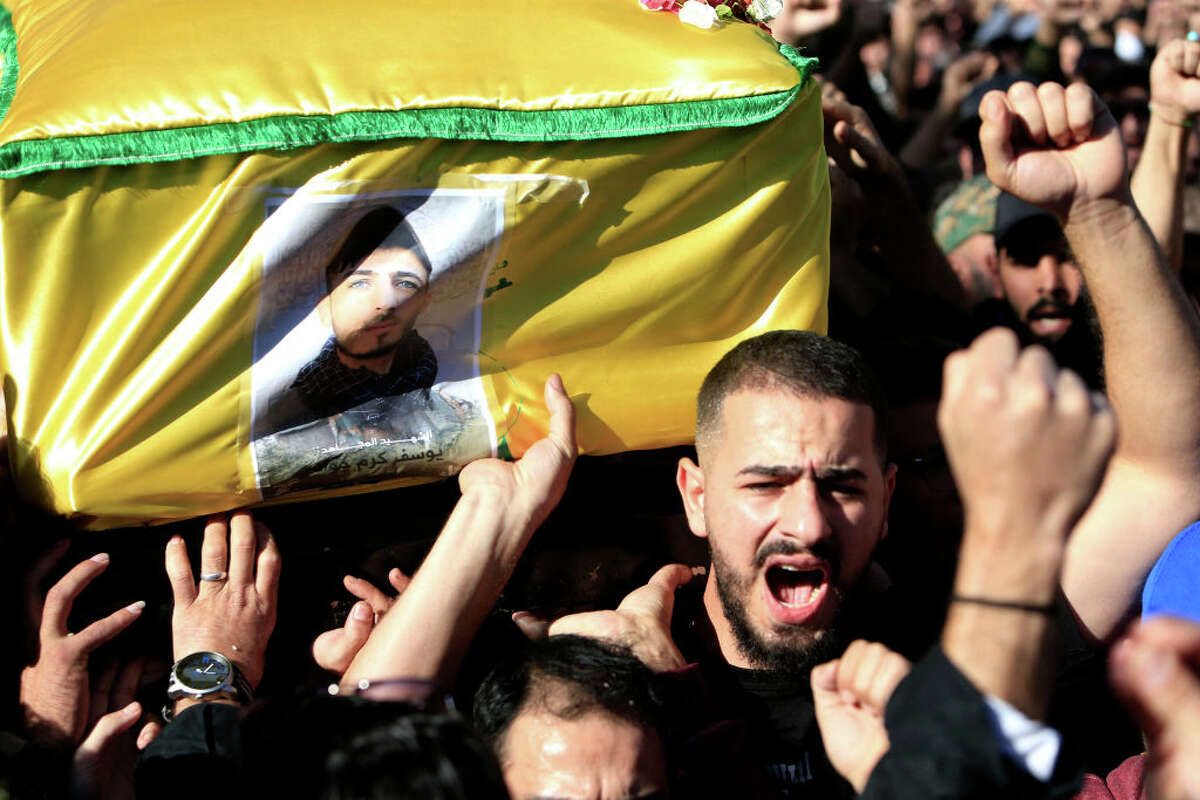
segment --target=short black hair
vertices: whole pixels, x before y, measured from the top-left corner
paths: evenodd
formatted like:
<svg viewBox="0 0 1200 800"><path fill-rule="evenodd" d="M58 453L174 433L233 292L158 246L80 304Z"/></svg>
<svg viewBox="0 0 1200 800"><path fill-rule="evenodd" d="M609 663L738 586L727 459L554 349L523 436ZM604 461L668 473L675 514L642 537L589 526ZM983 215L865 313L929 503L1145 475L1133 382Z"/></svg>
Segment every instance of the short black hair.
<svg viewBox="0 0 1200 800"><path fill-rule="evenodd" d="M852 347L823 335L804 330L781 330L770 332L745 340L726 353L707 374L698 393L696 441L698 447L712 442L720 434L724 399L737 391L782 389L807 398L834 398L867 405L875 414L875 445L882 456L886 450L886 439L882 423L886 415L887 405L881 385L863 357Z"/></svg>
<svg viewBox="0 0 1200 800"><path fill-rule="evenodd" d="M501 661L484 680L474 697L474 726L491 745L498 758L503 758L505 736L514 719L527 707L537 704L561 719L572 720L598 710L640 727L658 732L663 728L663 706L655 687L653 673L626 648L578 635L557 635L528 644Z"/></svg>
<svg viewBox="0 0 1200 800"><path fill-rule="evenodd" d="M337 251L326 266L325 275L327 291L333 291L341 276L356 269L364 260L399 229L399 246L412 252L432 276L431 262L424 248L404 214L390 206L380 206L363 215L350 230Z"/></svg>
<svg viewBox="0 0 1200 800"><path fill-rule="evenodd" d="M457 714L425 712L403 703L374 701L363 698L322 696L289 701L276 701L250 713L242 739L247 748L241 783L246 796L316 797L322 800L383 800L387 798L431 798L441 800L508 799L508 795L498 763L487 744Z"/></svg>

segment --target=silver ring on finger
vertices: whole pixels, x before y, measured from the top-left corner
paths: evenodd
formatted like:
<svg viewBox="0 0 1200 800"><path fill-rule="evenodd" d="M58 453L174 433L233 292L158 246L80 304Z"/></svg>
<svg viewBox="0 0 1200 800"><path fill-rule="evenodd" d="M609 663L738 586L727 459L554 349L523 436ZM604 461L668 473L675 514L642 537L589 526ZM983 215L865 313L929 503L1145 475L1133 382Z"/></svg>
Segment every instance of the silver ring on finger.
<svg viewBox="0 0 1200 800"><path fill-rule="evenodd" d="M223 571L211 573L205 573L200 576L200 580L214 582L225 580L227 576L227 572Z"/></svg>

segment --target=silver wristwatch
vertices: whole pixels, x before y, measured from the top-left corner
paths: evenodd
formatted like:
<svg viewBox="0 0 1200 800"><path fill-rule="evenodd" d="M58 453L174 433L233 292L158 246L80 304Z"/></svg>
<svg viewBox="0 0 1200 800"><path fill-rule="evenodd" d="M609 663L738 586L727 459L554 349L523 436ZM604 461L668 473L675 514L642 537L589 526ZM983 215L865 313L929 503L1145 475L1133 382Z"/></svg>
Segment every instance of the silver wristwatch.
<svg viewBox="0 0 1200 800"><path fill-rule="evenodd" d="M174 664L170 672L167 695L168 701L163 710L163 718L170 722L173 715L173 704L182 699L232 699L244 705L253 700L253 691L241 671L227 658L219 653L208 651L201 651L185 656Z"/></svg>

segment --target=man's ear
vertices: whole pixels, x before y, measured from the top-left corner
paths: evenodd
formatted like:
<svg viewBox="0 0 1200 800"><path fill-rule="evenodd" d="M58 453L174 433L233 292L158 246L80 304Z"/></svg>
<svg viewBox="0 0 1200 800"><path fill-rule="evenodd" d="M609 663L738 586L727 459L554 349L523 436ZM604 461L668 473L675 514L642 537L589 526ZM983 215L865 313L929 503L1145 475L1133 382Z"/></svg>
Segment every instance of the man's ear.
<svg viewBox="0 0 1200 800"><path fill-rule="evenodd" d="M998 247L994 247L988 253L983 260L984 267L991 276L999 285L1000 271L999 267L1002 250Z"/></svg>
<svg viewBox="0 0 1200 800"><path fill-rule="evenodd" d="M704 475L702 469L689 458L685 457L680 459L677 470L677 486L682 499L689 526L694 535L705 539L708 535L704 511Z"/></svg>
<svg viewBox="0 0 1200 800"><path fill-rule="evenodd" d="M318 316L322 324L327 328L331 328L331 312L330 307L331 303L329 294L325 294L317 305Z"/></svg>

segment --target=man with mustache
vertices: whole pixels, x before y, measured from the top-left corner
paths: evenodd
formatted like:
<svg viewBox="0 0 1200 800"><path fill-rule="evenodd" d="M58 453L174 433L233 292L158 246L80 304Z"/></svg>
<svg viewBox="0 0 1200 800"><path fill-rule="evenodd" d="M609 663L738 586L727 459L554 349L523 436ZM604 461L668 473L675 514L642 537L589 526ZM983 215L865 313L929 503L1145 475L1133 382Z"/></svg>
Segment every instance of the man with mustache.
<svg viewBox="0 0 1200 800"><path fill-rule="evenodd" d="M1005 300L996 320L1015 330L1025 344L1040 344L1051 350L1058 362L1077 371L1092 385L1098 385L1098 346L1088 322L1089 309L1083 275L1058 221L1053 215L1006 192L1001 192L996 202L995 239L997 258L991 263L995 278Z"/></svg>
<svg viewBox="0 0 1200 800"><path fill-rule="evenodd" d="M302 368L292 386L315 417L329 417L375 398L398 395L430 387L436 379L438 365L433 349L414 329L415 322L430 300L431 263L424 249L402 213L386 205L368 212L355 224L325 270L327 293L318 306L319 317L333 332L317 357Z"/></svg>

